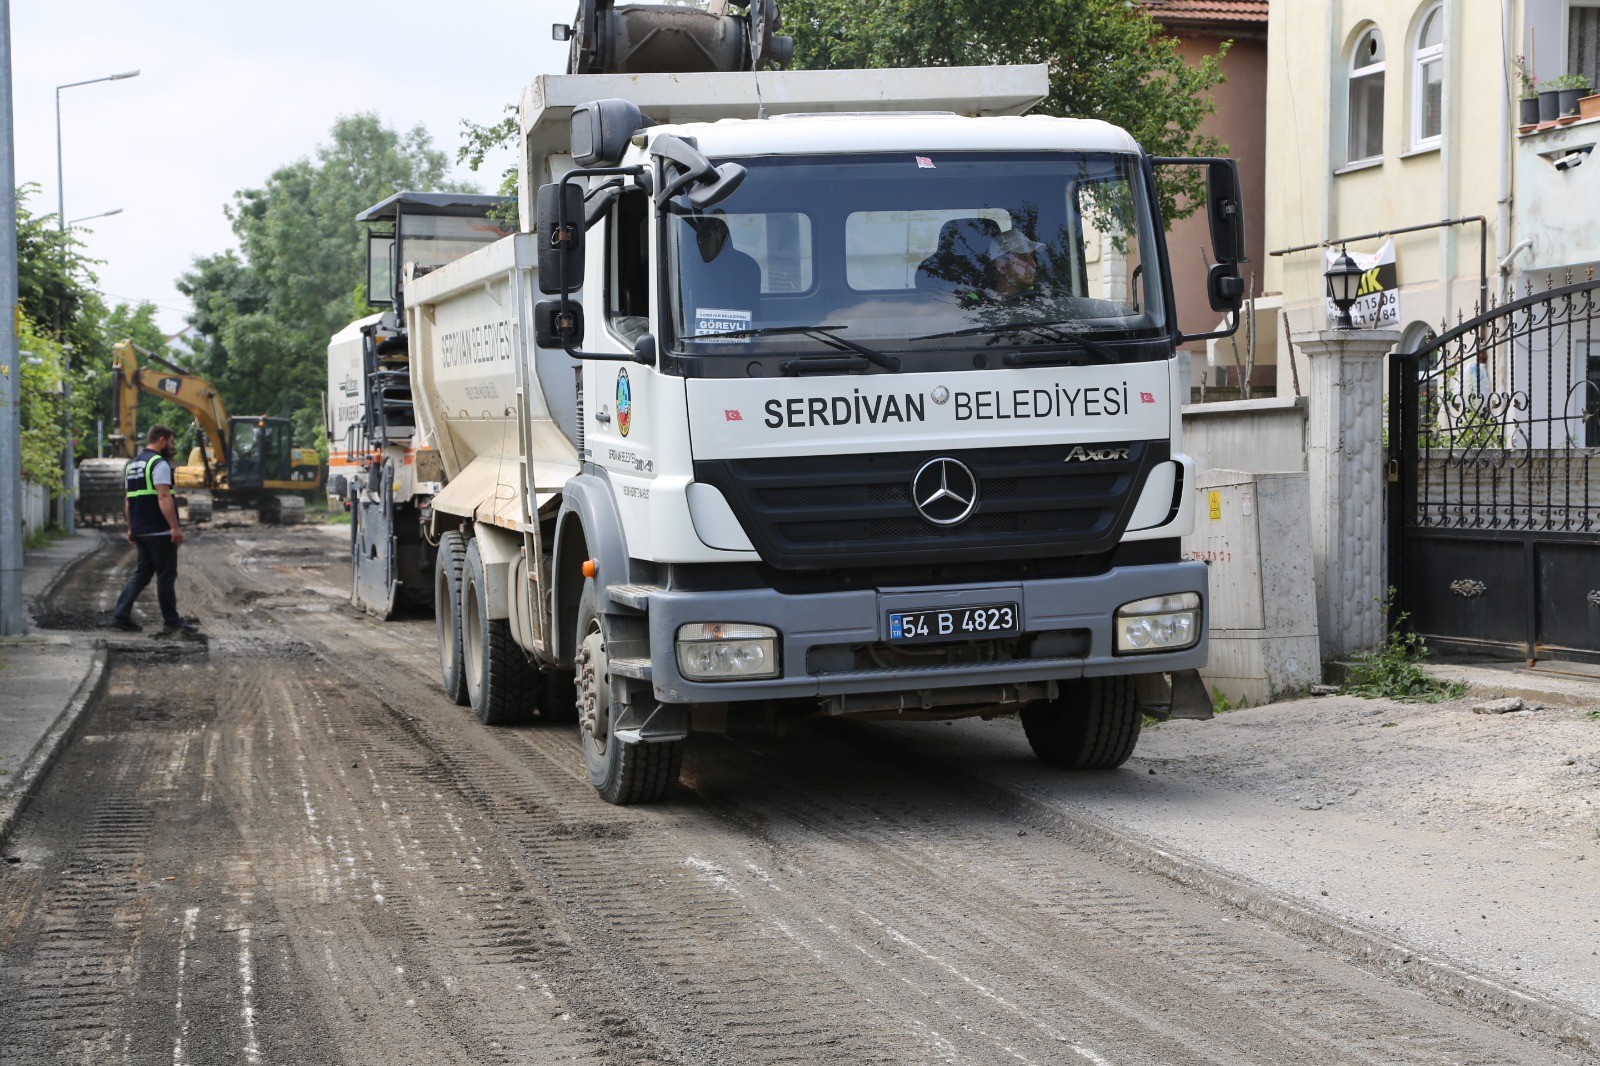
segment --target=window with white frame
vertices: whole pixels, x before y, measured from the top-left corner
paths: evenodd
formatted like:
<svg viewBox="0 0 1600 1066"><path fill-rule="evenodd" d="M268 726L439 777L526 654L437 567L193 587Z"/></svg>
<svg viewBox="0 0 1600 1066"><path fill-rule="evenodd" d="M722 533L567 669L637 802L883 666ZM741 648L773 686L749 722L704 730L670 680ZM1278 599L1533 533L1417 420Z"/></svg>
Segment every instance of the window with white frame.
<svg viewBox="0 0 1600 1066"><path fill-rule="evenodd" d="M1350 59L1348 82L1348 119L1347 164L1380 159L1383 153L1383 124L1385 56L1381 35L1376 28L1369 28L1359 38Z"/></svg>
<svg viewBox="0 0 1600 1066"><path fill-rule="evenodd" d="M1413 48L1411 96L1411 141L1413 149L1437 146L1442 132L1442 109L1444 58L1443 36L1444 20L1442 4L1435 4L1422 18Z"/></svg>
<svg viewBox="0 0 1600 1066"><path fill-rule="evenodd" d="M1586 77L1592 90L1600 85L1600 0L1569 0L1567 39L1568 52L1566 72Z"/></svg>

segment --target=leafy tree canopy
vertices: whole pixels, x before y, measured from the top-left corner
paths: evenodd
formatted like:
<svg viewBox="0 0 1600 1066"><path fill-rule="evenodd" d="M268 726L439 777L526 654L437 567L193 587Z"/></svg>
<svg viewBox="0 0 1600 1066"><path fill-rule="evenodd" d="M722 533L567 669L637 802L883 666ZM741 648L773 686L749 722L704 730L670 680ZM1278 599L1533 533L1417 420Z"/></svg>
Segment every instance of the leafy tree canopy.
<svg viewBox="0 0 1600 1066"><path fill-rule="evenodd" d="M1220 63L1228 44L1192 68L1178 54L1175 40L1166 36L1141 6L1121 0L960 0L783 0L784 32L795 37L794 66L802 69L943 66L1045 63L1050 69L1049 96L1033 113L1102 119L1126 129L1152 155L1210 155L1226 151L1219 141L1196 133L1202 120L1215 109L1206 91L1223 80ZM1201 200L1202 174L1163 174L1162 207L1168 221L1191 213Z"/></svg>
<svg viewBox="0 0 1600 1066"><path fill-rule="evenodd" d="M74 453L79 460L97 453L96 425L110 425L109 387L112 345L124 336L132 336L148 349L162 351L164 338L154 324L156 306L146 301L134 308L122 303L110 309L95 290L98 280L75 231L60 232L55 214L33 215L27 203L38 191L32 183L17 188L19 335L19 349L27 353L21 387L25 419L25 478L55 487L61 482L61 446L66 428L61 391L62 374L70 375Z"/></svg>
<svg viewBox="0 0 1600 1066"><path fill-rule="evenodd" d="M218 387L233 413L289 415L295 419L295 440L307 443L319 436L326 383L326 349L329 337L351 319L353 297L365 278L365 227L354 220L359 212L401 190L466 190L445 180L448 162L420 125L403 134L385 126L374 113L343 116L332 125L330 142L317 148L313 156L276 169L261 187L238 191L227 211L240 251L197 258L177 287L195 303L190 322L196 332L186 364Z"/></svg>

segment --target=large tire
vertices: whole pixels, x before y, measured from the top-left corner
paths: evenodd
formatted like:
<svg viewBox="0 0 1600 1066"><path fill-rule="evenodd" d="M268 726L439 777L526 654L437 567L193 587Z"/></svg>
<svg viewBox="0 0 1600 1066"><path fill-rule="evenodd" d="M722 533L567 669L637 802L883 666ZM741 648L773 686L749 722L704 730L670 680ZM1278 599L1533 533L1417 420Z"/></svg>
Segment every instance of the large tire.
<svg viewBox="0 0 1600 1066"><path fill-rule="evenodd" d="M1143 722L1136 696L1136 684L1134 676L1085 678L1061 683L1058 700L1036 702L1022 709L1021 716L1027 739L1039 759L1051 765L1071 770L1098 770L1119 767L1133 754Z"/></svg>
<svg viewBox="0 0 1600 1066"><path fill-rule="evenodd" d="M529 663L511 637L508 620L488 618L485 572L477 539L467 541L461 585L461 625L464 671L470 706L480 721L488 726L505 726L530 721L536 706L537 680Z"/></svg>
<svg viewBox="0 0 1600 1066"><path fill-rule="evenodd" d="M434 601L442 683L445 692L456 705L469 706L470 702L465 676L461 616L461 585L466 549L465 537L460 532L447 532L441 539L436 558L434 589Z"/></svg>
<svg viewBox="0 0 1600 1066"><path fill-rule="evenodd" d="M591 783L604 801L619 805L656 802L668 797L677 783L683 755L683 741L624 744L611 735L611 713L615 689L608 668L606 623L599 611L599 593L592 579L588 579L579 603L576 639L577 658L575 675L580 738Z"/></svg>

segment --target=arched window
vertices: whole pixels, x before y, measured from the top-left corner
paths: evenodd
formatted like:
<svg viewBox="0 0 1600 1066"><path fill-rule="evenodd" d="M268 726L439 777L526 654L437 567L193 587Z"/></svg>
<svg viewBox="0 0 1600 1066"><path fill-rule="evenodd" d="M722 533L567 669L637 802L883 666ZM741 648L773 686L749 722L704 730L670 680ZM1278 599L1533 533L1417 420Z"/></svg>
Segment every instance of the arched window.
<svg viewBox="0 0 1600 1066"><path fill-rule="evenodd" d="M1383 125L1385 54L1381 34L1373 27L1361 35L1351 56L1348 81L1348 125L1347 164L1379 159L1383 153Z"/></svg>
<svg viewBox="0 0 1600 1066"><path fill-rule="evenodd" d="M1424 15L1414 44L1412 65L1411 140L1413 148L1428 147L1438 142L1442 131L1442 99L1444 60L1443 36L1444 16L1441 4L1436 4Z"/></svg>

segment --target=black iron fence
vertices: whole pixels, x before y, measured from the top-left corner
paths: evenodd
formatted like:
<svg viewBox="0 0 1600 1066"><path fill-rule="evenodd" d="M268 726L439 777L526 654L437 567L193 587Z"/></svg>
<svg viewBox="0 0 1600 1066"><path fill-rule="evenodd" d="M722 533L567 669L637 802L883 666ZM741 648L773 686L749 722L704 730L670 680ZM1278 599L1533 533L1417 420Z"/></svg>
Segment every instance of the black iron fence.
<svg viewBox="0 0 1600 1066"><path fill-rule="evenodd" d="M1442 332L1415 351L1391 359L1388 445L1390 464L1390 573L1402 610L1435 647L1526 657L1600 658L1600 284L1591 277L1523 295Z"/></svg>

